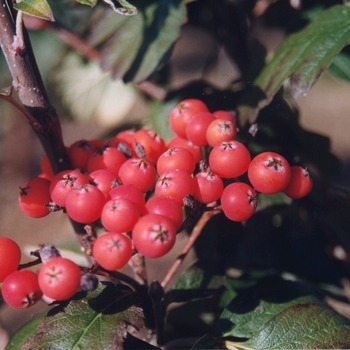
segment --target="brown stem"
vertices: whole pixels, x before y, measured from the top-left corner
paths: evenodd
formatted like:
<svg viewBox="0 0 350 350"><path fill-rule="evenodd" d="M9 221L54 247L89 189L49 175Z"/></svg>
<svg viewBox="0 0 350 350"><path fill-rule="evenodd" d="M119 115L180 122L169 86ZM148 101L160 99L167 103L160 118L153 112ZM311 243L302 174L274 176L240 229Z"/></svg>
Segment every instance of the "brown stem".
<svg viewBox="0 0 350 350"><path fill-rule="evenodd" d="M184 260L206 224L211 218L221 212L220 210L213 210L209 211L204 211L202 215L193 229L186 243L179 254L178 254L177 258L169 269L162 282L161 281L161 286L165 289L168 284L173 277Z"/></svg>
<svg viewBox="0 0 350 350"><path fill-rule="evenodd" d="M12 84L27 114L25 114L30 124L37 135L50 161L52 168L55 173L69 168L69 162L64 144L63 143L61 128L56 111L51 105L40 74L32 49L28 34L21 20L21 15L16 23L17 12L10 7L12 3L5 0L0 0L0 44L13 79ZM33 118L28 118L29 114Z"/></svg>

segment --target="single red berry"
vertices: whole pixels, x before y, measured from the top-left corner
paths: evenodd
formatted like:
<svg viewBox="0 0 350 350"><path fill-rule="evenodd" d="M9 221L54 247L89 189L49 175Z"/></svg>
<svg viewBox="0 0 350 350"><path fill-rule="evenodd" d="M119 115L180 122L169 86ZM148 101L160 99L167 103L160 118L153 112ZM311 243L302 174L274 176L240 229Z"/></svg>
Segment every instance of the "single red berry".
<svg viewBox="0 0 350 350"><path fill-rule="evenodd" d="M18 200L19 205L21 210L27 215L34 218L39 218L47 216L50 212L47 206L51 201L50 190L50 181L46 179L37 177L28 181L20 187L20 194Z"/></svg>
<svg viewBox="0 0 350 350"><path fill-rule="evenodd" d="M133 252L133 248L131 239L125 235L121 233L111 232L106 232L99 236L98 236L93 245L92 255L98 264L102 267L110 271L114 271L120 269L126 265L131 257Z"/></svg>
<svg viewBox="0 0 350 350"><path fill-rule="evenodd" d="M39 286L38 280L38 276L33 272L29 270L19 270L12 273L6 277L2 285L1 291L3 298L6 303L12 307L20 309L27 308L34 305L40 300L42 296L42 292Z"/></svg>
<svg viewBox="0 0 350 350"><path fill-rule="evenodd" d="M16 242L9 238L5 237L0 237L0 264L1 268L0 269L0 283L3 282L6 277L17 270L20 263L21 257L21 252L20 248Z"/></svg>
<svg viewBox="0 0 350 350"><path fill-rule="evenodd" d="M291 166L291 179L289 183L285 189L284 188L284 193L288 196L293 199L299 199L304 197L309 194L312 189L313 185L312 180L308 171L308 170L303 168L299 166Z"/></svg>
<svg viewBox="0 0 350 350"><path fill-rule="evenodd" d="M61 257L57 257L51 259L44 264L39 271L38 280L40 288L44 295L54 300L66 300L70 298L79 290L81 274L80 269L74 262L66 258Z"/></svg>
<svg viewBox="0 0 350 350"><path fill-rule="evenodd" d="M143 255L150 258L157 258L162 256L171 250L175 243L176 237L176 229L173 221L161 215L155 214L147 214L139 219L132 232L132 239L137 250Z"/></svg>
<svg viewBox="0 0 350 350"><path fill-rule="evenodd" d="M252 185L257 191L262 193L269 194L277 193L284 190L290 182L291 176L291 171L290 166L288 162L284 157L279 154L272 152L263 152L252 159L248 169L248 176L249 180Z"/></svg>
<svg viewBox="0 0 350 350"><path fill-rule="evenodd" d="M222 209L226 217L233 221L238 222L244 221L250 218L254 213L256 209L257 205L257 195L255 190L248 185L244 183L239 182L235 182L225 187L221 196L221 203Z"/></svg>

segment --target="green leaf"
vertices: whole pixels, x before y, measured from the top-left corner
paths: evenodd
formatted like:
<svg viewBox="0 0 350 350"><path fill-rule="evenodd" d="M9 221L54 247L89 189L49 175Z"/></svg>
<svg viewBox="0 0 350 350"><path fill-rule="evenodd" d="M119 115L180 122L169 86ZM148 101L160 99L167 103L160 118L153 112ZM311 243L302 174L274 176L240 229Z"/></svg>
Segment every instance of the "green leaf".
<svg viewBox="0 0 350 350"><path fill-rule="evenodd" d="M191 266L183 272L181 274L175 284L174 289L177 290L202 289L206 288L207 289L213 289L221 287L224 279L224 276L209 270L207 268L203 267L197 264Z"/></svg>
<svg viewBox="0 0 350 350"><path fill-rule="evenodd" d="M246 342L239 344L255 349L325 349L344 349L350 347L350 322L342 316L338 314L333 310L326 306L313 303L307 303L291 306L276 315L267 322L260 330L257 334Z"/></svg>
<svg viewBox="0 0 350 350"><path fill-rule="evenodd" d="M350 82L350 56L344 53L339 53L333 61L328 70L329 73L334 77L342 80L348 83Z"/></svg>
<svg viewBox="0 0 350 350"><path fill-rule="evenodd" d="M23 344L27 341L29 337L36 333L40 322L45 317L46 313L35 316L30 322L29 322L24 325L19 329L18 328L17 332L12 335L7 345L6 346L5 350L16 350L21 349Z"/></svg>
<svg viewBox="0 0 350 350"><path fill-rule="evenodd" d="M249 338L255 336L265 324L274 316L292 305L298 305L306 303L311 303L322 302L320 298L310 289L298 282L284 280L280 277L276 275L271 275L258 280L256 284L250 287L241 289L243 285L237 285L236 281L240 281L240 279L236 280L232 280L232 284L239 287L237 296L228 304L222 313L218 325L218 334L225 337L229 336L245 338ZM247 279L246 285L250 284L254 281Z"/></svg>
<svg viewBox="0 0 350 350"><path fill-rule="evenodd" d="M92 46L97 46L101 53L101 65L104 70L111 71L114 78L117 79L121 78L126 82L132 82L139 83L149 78L165 61L169 56L175 42L178 38L182 24L186 21L186 6L184 0L154 1L155 0L139 1L137 6L139 11L137 15L129 17L116 15L113 11L105 11L97 13L93 18L91 24L92 30L88 39L88 43Z"/></svg>
<svg viewBox="0 0 350 350"><path fill-rule="evenodd" d="M18 10L20 10L26 14L41 18L46 20L53 21L54 21L54 18L50 7L46 0L24 0L20 2L13 4L13 7Z"/></svg>
<svg viewBox="0 0 350 350"><path fill-rule="evenodd" d="M110 75L102 71L96 63L90 61L84 64L83 59L75 52L70 52L61 62L59 66L55 69L51 78L51 82L54 90L64 105L64 107L75 120L84 122L93 119L100 125L107 128L112 128L121 123L129 116L129 113L136 103L137 93L133 86L124 84L122 81L116 81L112 79Z"/></svg>
<svg viewBox="0 0 350 350"><path fill-rule="evenodd" d="M95 7L96 3L97 5L97 0L75 0L78 2L82 4L87 5L93 7Z"/></svg>
<svg viewBox="0 0 350 350"><path fill-rule="evenodd" d="M84 298L78 298L69 302L66 306L59 306L51 310L48 315L41 322L38 328L38 333L30 337L21 349L36 349L123 349L123 341L127 334L127 327L130 325L137 329L143 328L143 310L135 305L136 297L135 293L129 290L123 289L110 283L105 284L100 284L96 290L90 293Z"/></svg>
<svg viewBox="0 0 350 350"><path fill-rule="evenodd" d="M243 105L238 109L242 120L248 120L253 123L257 116L259 109L269 104L273 97L281 87L288 77L290 80L290 93L295 98L305 95L320 76L328 67L336 56L350 41L350 7L341 5L336 5L324 11L302 30L296 33L291 35L280 45L271 61L265 66L253 84L253 90L259 90L264 96L263 98L259 97L258 103L254 106Z"/></svg>

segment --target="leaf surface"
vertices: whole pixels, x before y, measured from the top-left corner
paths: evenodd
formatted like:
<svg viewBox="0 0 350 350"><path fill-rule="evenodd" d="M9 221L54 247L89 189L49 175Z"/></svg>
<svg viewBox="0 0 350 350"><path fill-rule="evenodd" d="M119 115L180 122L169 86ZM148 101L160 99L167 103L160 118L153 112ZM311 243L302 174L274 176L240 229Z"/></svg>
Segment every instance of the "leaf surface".
<svg viewBox="0 0 350 350"><path fill-rule="evenodd" d="M20 10L26 14L41 18L46 20L53 21L54 21L54 18L50 7L46 0L24 0L20 2L13 4L13 7L18 10Z"/></svg>
<svg viewBox="0 0 350 350"><path fill-rule="evenodd" d="M245 338L250 338L260 333L260 329L273 317L285 309L293 305L301 305L299 304L322 302L320 298L310 289L304 285L300 283L292 281L284 280L278 276L272 275L258 280L252 287L235 289L238 293L226 307L222 313L218 325L218 333L225 337L229 336ZM232 286L239 286L236 281L232 278ZM246 281L247 285L254 282L250 279ZM229 279L224 283L227 285L231 284Z"/></svg>
<svg viewBox="0 0 350 350"><path fill-rule="evenodd" d="M96 290L88 294L87 297L71 301L64 307L59 306L53 309L40 323L37 334L29 338L22 348L23 350L36 349L123 349L123 341L127 334L127 326L130 325L137 329L143 328L143 310L135 305L136 297L134 293L129 290L124 290L110 283L106 284L100 284Z"/></svg>
<svg viewBox="0 0 350 350"><path fill-rule="evenodd" d="M97 0L77 0L78 3L79 1L79 3L93 7L97 4Z"/></svg>
<svg viewBox="0 0 350 350"><path fill-rule="evenodd" d="M104 70L111 71L115 79L121 78L126 82L132 82L139 83L149 78L165 61L170 54L172 48L179 35L180 29L182 25L186 20L186 6L184 0L177 0L159 1L149 0L147 1L134 1L139 13L134 16L119 16L112 11L104 11L99 13L92 19L91 26L92 30L88 39L89 44L99 48L101 52L101 65Z"/></svg>
<svg viewBox="0 0 350 350"><path fill-rule="evenodd" d="M290 79L290 93L295 98L305 95L320 76L328 67L337 55L350 41L350 7L343 5L336 5L324 11L302 30L296 33L291 35L280 45L272 59L263 69L253 84L253 90L260 90L260 96L256 106L242 105L239 109L242 120L247 121L254 122L257 116L259 109L267 105L288 78Z"/></svg>
<svg viewBox="0 0 350 350"><path fill-rule="evenodd" d="M350 348L350 322L330 308L323 305L312 303L305 303L291 306L279 313L268 321L255 337L253 337L248 341L241 344L254 349L320 349L324 348L331 349Z"/></svg>

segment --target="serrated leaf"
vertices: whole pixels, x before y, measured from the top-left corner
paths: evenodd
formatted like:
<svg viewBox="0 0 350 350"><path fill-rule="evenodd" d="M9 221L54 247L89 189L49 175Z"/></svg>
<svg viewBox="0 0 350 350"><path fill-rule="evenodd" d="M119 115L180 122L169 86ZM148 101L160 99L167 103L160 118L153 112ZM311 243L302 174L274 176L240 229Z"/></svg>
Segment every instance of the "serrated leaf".
<svg viewBox="0 0 350 350"><path fill-rule="evenodd" d="M323 349L344 349L350 347L350 322L345 318L326 306L312 303L291 306L276 315L265 324L256 335L246 342L240 344L245 348L249 347L253 349Z"/></svg>
<svg viewBox="0 0 350 350"><path fill-rule="evenodd" d="M139 1L135 1L138 11L137 15L129 17L115 15L112 11L105 11L96 15L93 19L91 25L92 30L87 42L92 46L98 46L101 53L101 65L104 70L111 71L115 79L121 78L126 82L132 82L139 83L149 78L165 61L168 57L175 42L178 38L182 24L186 21L186 6L184 0L170 0L165 2L151 1Z"/></svg>
<svg viewBox="0 0 350 350"><path fill-rule="evenodd" d="M51 21L55 21L54 20L53 14L49 5L46 0L23 0L23 1L13 4L14 9L20 10L25 13L39 18Z"/></svg>
<svg viewBox="0 0 350 350"><path fill-rule="evenodd" d="M302 30L296 33L291 35L280 45L271 61L265 66L253 84L253 89L259 90L266 96L259 100L256 106L242 105L239 109L240 117L245 121L255 122L259 109L267 105L283 84L290 77L290 93L295 98L305 95L320 76L328 67L336 56L350 41L350 7L341 5L336 5L324 11Z"/></svg>
<svg viewBox="0 0 350 350"><path fill-rule="evenodd" d="M5 350L16 350L21 349L23 344L28 340L28 338L34 334L36 334L38 325L46 314L45 312L45 314L41 314L35 317L29 322L24 325L13 334L10 339L7 345L6 346Z"/></svg>
<svg viewBox="0 0 350 350"><path fill-rule="evenodd" d="M22 348L23 350L46 349L123 349L123 341L127 334L127 326L130 325L137 329L143 327L143 313L141 309L135 305L135 296L134 292L120 288L110 283L105 284L100 284L96 290L90 293L84 298L70 301L64 308L59 306L53 309L41 322L38 328L38 333L28 339Z"/></svg>
<svg viewBox="0 0 350 350"><path fill-rule="evenodd" d="M97 3L98 0L75 0L78 2L85 5L92 6L90 7L95 7Z"/></svg>
<svg viewBox="0 0 350 350"><path fill-rule="evenodd" d="M344 53L339 53L333 61L328 70L329 73L334 77L342 80L348 83L350 82L350 56Z"/></svg>
<svg viewBox="0 0 350 350"><path fill-rule="evenodd" d="M284 280L278 276L271 275L261 279L257 283L251 287L242 289L238 289L238 294L226 307L222 313L218 325L218 333L224 337L231 336L245 338L249 338L254 336L259 333L264 324L277 314L292 305L298 305L306 303L311 303L322 302L320 298L310 289L298 282Z"/></svg>

